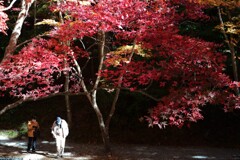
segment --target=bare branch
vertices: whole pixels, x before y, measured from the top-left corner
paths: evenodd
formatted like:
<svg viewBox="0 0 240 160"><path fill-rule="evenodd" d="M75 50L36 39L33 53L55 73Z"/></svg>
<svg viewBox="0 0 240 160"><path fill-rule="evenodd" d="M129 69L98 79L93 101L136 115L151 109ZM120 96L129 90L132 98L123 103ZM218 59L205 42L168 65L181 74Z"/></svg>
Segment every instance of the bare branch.
<svg viewBox="0 0 240 160"><path fill-rule="evenodd" d="M78 95L87 95L87 93L83 92L75 93L65 92L62 92L58 93L54 93L49 95L45 97L33 98L34 97L24 98L20 99L15 102L12 103L6 106L2 109L0 111L0 115L4 114L7 111L17 107L22 104L26 102L32 101L36 101L46 99L57 96L63 96L67 95L71 96Z"/></svg>
<svg viewBox="0 0 240 160"><path fill-rule="evenodd" d="M134 92L140 93L145 96L157 102L160 102L161 100L161 98L157 98L141 90L137 90Z"/></svg>
<svg viewBox="0 0 240 160"><path fill-rule="evenodd" d="M122 83L124 75L123 71L120 76L118 78L118 89L117 87L113 102L112 103L111 109L106 121L106 126L108 132L109 128L110 122L115 111L117 102L120 94ZM131 54L128 58L128 61L131 62L132 58L134 54L134 50L136 43L135 39L132 47ZM124 66L124 70L126 71L127 67L127 65L130 63L128 63Z"/></svg>
<svg viewBox="0 0 240 160"><path fill-rule="evenodd" d="M93 90L96 90L100 81L101 76L101 72L103 65L104 56L105 50L104 51L105 47L105 33L104 31L100 31L99 33L100 39L101 37L100 42L101 42L100 47L100 60L98 68L97 77L94 85Z"/></svg>
<svg viewBox="0 0 240 160"><path fill-rule="evenodd" d="M33 39L28 39L30 40L27 40L17 45L16 48L18 48L27 43L31 42L32 40ZM50 36L47 31L46 33L44 33L40 35L35 36L34 38L40 38L45 36L49 36L50 38Z"/></svg>
<svg viewBox="0 0 240 160"><path fill-rule="evenodd" d="M13 0L10 5L6 8L2 9L0 9L0 12L6 11L12 8L13 4L18 0Z"/></svg>

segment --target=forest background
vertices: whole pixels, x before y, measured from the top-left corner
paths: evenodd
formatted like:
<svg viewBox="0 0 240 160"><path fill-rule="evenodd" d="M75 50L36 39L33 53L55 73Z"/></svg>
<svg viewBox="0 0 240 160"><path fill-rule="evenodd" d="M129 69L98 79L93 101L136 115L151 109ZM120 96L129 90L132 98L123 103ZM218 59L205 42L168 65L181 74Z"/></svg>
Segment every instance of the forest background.
<svg viewBox="0 0 240 160"><path fill-rule="evenodd" d="M239 146L240 138L240 130L238 126L240 120L239 105L238 75L239 33L239 1L233 1L164 1L78 1L44 1L25 0L21 1L4 1L0 7L1 19L1 69L1 118L0 125L3 130L17 129L19 138L25 135L25 123L33 114L38 117L41 128L41 139L51 139L50 128L57 114L68 120L71 128L69 139L76 142L97 143L103 142L106 150L110 150L110 142L159 144L174 145L198 145ZM118 6L121 14L113 14L114 6ZM40 67L38 61L45 64Z"/></svg>

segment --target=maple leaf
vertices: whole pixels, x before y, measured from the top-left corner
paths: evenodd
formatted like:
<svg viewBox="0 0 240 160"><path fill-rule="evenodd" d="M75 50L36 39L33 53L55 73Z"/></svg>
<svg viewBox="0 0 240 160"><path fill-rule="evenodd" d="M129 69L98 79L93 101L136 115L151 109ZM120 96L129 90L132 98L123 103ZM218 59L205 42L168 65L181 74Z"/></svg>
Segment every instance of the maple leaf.
<svg viewBox="0 0 240 160"><path fill-rule="evenodd" d="M56 22L55 20L51 19L45 19L40 22L38 22L34 25L44 25L55 26L59 26L60 24L60 22Z"/></svg>
<svg viewBox="0 0 240 160"><path fill-rule="evenodd" d="M6 31L8 28L6 23L9 19L8 20L8 15L2 11L1 10L2 9L4 9L4 7L2 3L4 2L0 1L0 34L2 31L2 33L7 34Z"/></svg>

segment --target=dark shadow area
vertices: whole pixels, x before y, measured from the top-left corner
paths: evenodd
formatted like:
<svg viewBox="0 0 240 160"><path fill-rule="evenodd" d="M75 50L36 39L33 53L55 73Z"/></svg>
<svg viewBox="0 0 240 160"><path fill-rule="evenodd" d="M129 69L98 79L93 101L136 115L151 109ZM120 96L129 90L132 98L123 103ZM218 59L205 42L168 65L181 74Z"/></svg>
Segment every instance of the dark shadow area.
<svg viewBox="0 0 240 160"><path fill-rule="evenodd" d="M158 145L181 146L201 146L224 147L233 147L240 148L240 127L238 126L240 123L240 112L237 111L226 113L218 106L208 106L203 109L204 119L199 121L196 123L191 123L189 127L185 126L181 128L173 127L168 127L164 129L160 129L157 127L149 128L147 122L140 122L139 119L142 116L147 114L147 108L141 108L136 111L137 107L133 108L129 108L128 105L134 102L127 101L118 106L115 114L113 117L110 128L110 138L112 143ZM0 129L14 129L18 130L21 125L26 122L33 115L37 115L41 130L41 140L52 141L53 139L50 130L53 122L57 114L61 115L66 120L66 112L64 104L64 99L61 97L54 97L54 98L38 101L25 103L18 107L7 112L0 117ZM74 96L70 100L72 108L72 116L73 124L68 139L69 142L74 142L90 144L102 144L97 118L95 113L84 97ZM18 138L23 139L27 134L23 135Z"/></svg>

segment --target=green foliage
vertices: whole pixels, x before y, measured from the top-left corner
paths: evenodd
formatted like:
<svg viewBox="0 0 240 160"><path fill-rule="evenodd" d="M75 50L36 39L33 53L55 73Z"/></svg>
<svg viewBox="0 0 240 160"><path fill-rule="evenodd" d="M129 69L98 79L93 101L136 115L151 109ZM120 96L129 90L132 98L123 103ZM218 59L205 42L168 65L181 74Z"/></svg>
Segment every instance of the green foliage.
<svg viewBox="0 0 240 160"><path fill-rule="evenodd" d="M28 123L24 122L19 126L18 131L19 136L27 135L26 134L28 130L27 127L27 124Z"/></svg>
<svg viewBox="0 0 240 160"><path fill-rule="evenodd" d="M11 138L9 139L14 138L18 137L18 135L19 135L17 130L1 130L0 132L0 136L6 137L7 138Z"/></svg>
<svg viewBox="0 0 240 160"><path fill-rule="evenodd" d="M20 126L16 127L15 126L11 126L11 128L16 128L14 129L0 130L0 136L2 136L10 139L15 138L22 136L26 136L27 132L27 124L26 122L22 122L24 123L20 124Z"/></svg>

